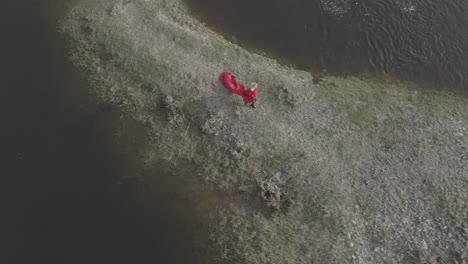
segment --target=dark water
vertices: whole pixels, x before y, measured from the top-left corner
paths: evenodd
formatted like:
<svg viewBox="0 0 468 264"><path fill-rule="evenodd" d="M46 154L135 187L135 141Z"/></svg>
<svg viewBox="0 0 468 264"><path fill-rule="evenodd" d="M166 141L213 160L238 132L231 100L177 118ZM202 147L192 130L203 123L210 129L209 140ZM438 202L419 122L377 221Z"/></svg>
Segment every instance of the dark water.
<svg viewBox="0 0 468 264"><path fill-rule="evenodd" d="M132 263L207 263L201 260L204 249L198 246L200 234L194 230L200 230L196 215L203 213L198 203L183 195L184 187L189 185L182 176L191 176L187 170L169 171L162 166L140 170L141 164L131 158L138 155L145 135L139 125L122 117L122 113L112 107L102 107L92 100L83 83L67 62L63 43L56 34L56 21L67 9L70 1L50 0L3 0L0 5L1 32L0 131L0 263L62 264L75 263ZM138 179L128 179L136 176L143 177ZM116 131L126 132L117 135Z"/></svg>
<svg viewBox="0 0 468 264"><path fill-rule="evenodd" d="M292 0L288 1L280 0L186 0L195 15L214 29L221 32L229 39L252 48L266 51L286 63L300 68L322 72L345 74L368 74L399 78L418 82L438 88L446 88L468 93L468 0Z"/></svg>

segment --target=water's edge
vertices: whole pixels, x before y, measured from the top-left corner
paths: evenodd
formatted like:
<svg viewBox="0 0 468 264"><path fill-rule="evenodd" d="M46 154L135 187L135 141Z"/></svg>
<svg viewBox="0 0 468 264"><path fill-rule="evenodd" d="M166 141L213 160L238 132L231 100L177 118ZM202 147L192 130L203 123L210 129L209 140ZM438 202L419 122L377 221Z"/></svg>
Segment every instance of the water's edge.
<svg viewBox="0 0 468 264"><path fill-rule="evenodd" d="M211 188L227 193L233 197L247 197L248 204L234 203L228 208L211 214L210 232L218 256L231 263L352 263L357 259L374 263L397 259L410 263L436 258L448 261L464 259L466 230L465 220L467 216L466 147L468 143L465 136L468 117L466 100L441 92L408 89L407 84L364 81L358 78L327 77L317 80L309 73L280 65L274 60L249 52L225 40L189 15L180 1L103 2L90 1L76 9L64 25L64 31L73 41L73 60L82 70L90 72L97 93L110 102L121 102L124 109L148 128L153 140L152 151L174 163L184 160L196 165L195 177ZM218 74L225 70L234 71L242 81L256 80L261 85L259 106L256 110L242 105L217 82ZM264 213L267 207L273 207L273 213Z"/></svg>
<svg viewBox="0 0 468 264"><path fill-rule="evenodd" d="M454 91L468 96L468 34L465 29L468 25L466 17L468 1L432 1L410 0L371 1L365 0L353 1L337 1L301 0L287 3L279 1L270 2L241 0L234 3L226 0L185 0L191 14L228 40L254 52L261 51L299 69L312 71L315 76L323 75L358 76L381 80L404 80L417 82L419 87Z"/></svg>
<svg viewBox="0 0 468 264"><path fill-rule="evenodd" d="M7 86L2 88L1 105L2 134L1 169L8 180L1 187L2 200L8 202L2 220L2 241L6 242L1 255L7 263L195 263L205 257L209 250L203 247L203 226L201 214L205 213L204 207L193 200L193 196L186 197L185 189L193 185L192 194L196 188L197 182L187 182L184 177L191 173L189 166L179 166L177 170L168 169L173 167L156 158L150 165L144 164L141 153L147 148L147 127L133 120L120 107L101 101L90 88L88 82L69 61L69 52L66 48L66 42L58 32L58 22L74 5L73 1L49 1L10 1L5 4L3 20L9 28L8 56L4 58ZM209 204L218 203L217 199L199 190L200 199Z"/></svg>

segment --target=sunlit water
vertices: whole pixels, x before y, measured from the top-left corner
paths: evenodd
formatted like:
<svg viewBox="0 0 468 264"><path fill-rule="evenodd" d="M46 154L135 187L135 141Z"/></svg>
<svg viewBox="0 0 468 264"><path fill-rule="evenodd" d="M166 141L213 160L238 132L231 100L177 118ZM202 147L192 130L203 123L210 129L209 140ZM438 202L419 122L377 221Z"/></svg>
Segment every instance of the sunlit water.
<svg viewBox="0 0 468 264"><path fill-rule="evenodd" d="M194 15L209 26L225 35L230 40L251 48L263 50L280 59L283 63L292 64L296 67L322 73L349 74L371 74L375 76L387 76L419 82L437 88L445 88L466 92L468 88L468 0L293 0L289 1L279 0L186 0Z"/></svg>

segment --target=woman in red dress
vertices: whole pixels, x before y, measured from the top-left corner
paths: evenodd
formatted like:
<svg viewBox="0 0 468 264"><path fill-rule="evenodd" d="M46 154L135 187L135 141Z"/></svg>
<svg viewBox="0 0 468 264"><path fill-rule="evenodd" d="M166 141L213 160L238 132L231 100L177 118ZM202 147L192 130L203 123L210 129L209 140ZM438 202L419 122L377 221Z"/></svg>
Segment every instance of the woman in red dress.
<svg viewBox="0 0 468 264"><path fill-rule="evenodd" d="M241 83L237 81L235 76L232 74L228 72L223 72L220 76L219 78L221 83L231 92L241 96L243 99L245 105L251 103L250 107L256 108L255 104L257 95L258 95L258 86L254 81L249 87L249 89L245 89L245 88Z"/></svg>

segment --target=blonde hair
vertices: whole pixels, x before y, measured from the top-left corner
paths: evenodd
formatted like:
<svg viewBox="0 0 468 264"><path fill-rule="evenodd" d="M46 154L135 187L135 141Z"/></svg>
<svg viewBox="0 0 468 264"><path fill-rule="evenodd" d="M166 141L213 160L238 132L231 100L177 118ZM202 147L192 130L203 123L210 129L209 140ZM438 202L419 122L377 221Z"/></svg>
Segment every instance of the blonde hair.
<svg viewBox="0 0 468 264"><path fill-rule="evenodd" d="M257 88L258 84L256 82L253 82L249 85L249 89L253 89Z"/></svg>

